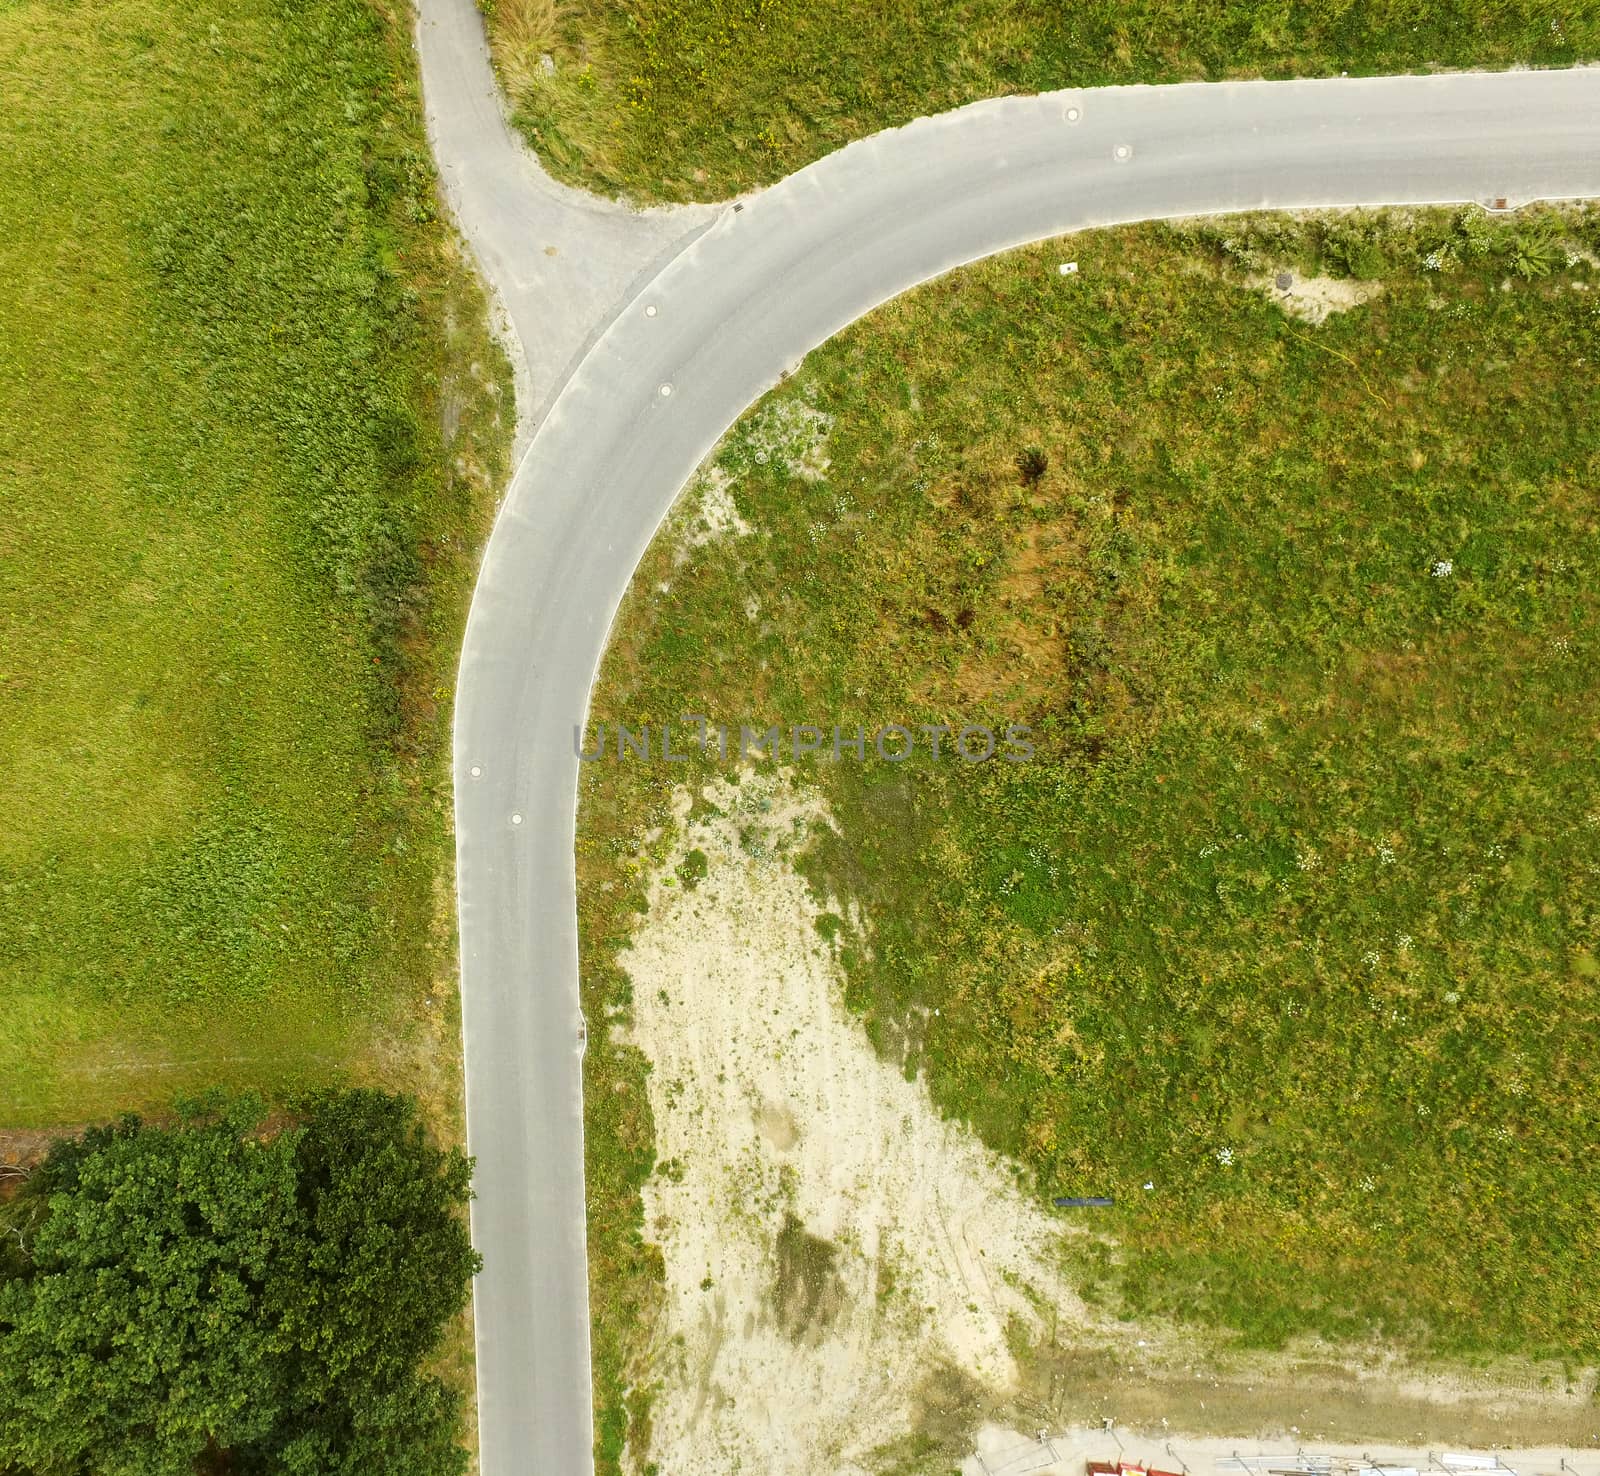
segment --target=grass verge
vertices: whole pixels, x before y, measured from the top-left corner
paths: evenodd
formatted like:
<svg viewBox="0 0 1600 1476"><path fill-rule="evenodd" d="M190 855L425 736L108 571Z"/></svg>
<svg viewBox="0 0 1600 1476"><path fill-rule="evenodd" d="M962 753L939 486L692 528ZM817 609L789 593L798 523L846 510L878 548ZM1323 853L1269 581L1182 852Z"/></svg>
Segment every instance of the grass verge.
<svg viewBox="0 0 1600 1476"><path fill-rule="evenodd" d="M774 181L855 138L984 97L1078 86L1249 77L1315 76L1513 65L1565 66L1600 55L1600 20L1583 5L1551 6L1528 0L1457 0L1424 6L1375 0L1309 5L1189 4L1181 0L1095 1L1068 7L1036 0L900 0L865 6L842 0L642 0L623 6L592 0L482 0L496 63L520 127L554 174L569 182L646 200L716 200Z"/></svg>
<svg viewBox="0 0 1600 1476"><path fill-rule="evenodd" d="M1390 1343L1434 1356L1595 1358L1595 1181L1581 1157L1597 1126L1582 1066L1600 1014L1592 876L1600 803L1593 765L1600 526L1587 490L1600 472L1593 359L1600 353L1600 229L1592 212L1491 220L1437 212L1189 223L1088 234L976 265L892 302L830 342L737 426L644 560L619 620L594 701L594 722L638 726L697 712L734 725L1027 724L1034 762L933 760L925 738L907 761L800 759L842 823L808 863L818 896L835 898L849 995L883 1051L927 1078L939 1107L1027 1166L1039 1194L1111 1194L1107 1236L1075 1269L1084 1293L1121 1312L1227 1329L1244 1348L1278 1348L1299 1335ZM586 1059L601 1468L648 1446L654 1260L636 1194L653 1163L643 1055L622 1035L594 1030ZM628 983L615 965L673 789L719 767L698 754L684 766L609 760L584 770L579 854L586 1012L627 1025ZM1280 271L1362 278L1376 296L1313 327L1246 280Z"/></svg>
<svg viewBox="0 0 1600 1476"><path fill-rule="evenodd" d="M280 1092L354 1073L423 1090L444 1122L454 1110L448 758L449 692L475 557L509 450L509 374L486 329L484 302L436 207L405 12L357 0L176 6L161 0L67 8L24 0L0 10L0 67L10 79L0 133L8 168L0 208L0 360L14 392L0 409L0 804L9 820L0 837L0 944L10 1046L0 1067L0 1120L10 1126L85 1121L220 1082Z"/></svg>

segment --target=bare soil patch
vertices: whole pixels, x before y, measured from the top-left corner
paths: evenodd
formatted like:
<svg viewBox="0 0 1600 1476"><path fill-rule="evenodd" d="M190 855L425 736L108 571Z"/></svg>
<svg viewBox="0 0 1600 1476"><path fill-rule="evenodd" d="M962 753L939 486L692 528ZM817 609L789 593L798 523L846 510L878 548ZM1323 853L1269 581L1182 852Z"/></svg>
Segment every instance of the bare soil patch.
<svg viewBox="0 0 1600 1476"><path fill-rule="evenodd" d="M1348 311L1371 300L1383 291L1382 283L1334 277L1306 277L1293 273L1283 273L1249 278L1249 285L1262 292L1289 316L1313 325L1321 324L1332 314ZM1289 278L1288 285L1281 285L1284 277Z"/></svg>
<svg viewBox="0 0 1600 1476"><path fill-rule="evenodd" d="M654 1062L650 1082L660 1168L645 1190L646 1232L661 1243L667 1278L665 1325L658 1338L653 1460L671 1472L868 1473L873 1449L906 1436L919 1420L917 1391L933 1371L949 1366L998 1401L1020 1387L1012 1342L1044 1335L1043 1305L1077 1317L1079 1304L1052 1265L1057 1225L1021 1192L1005 1164L935 1112L920 1081L910 1081L875 1054L862 1025L846 1011L834 948L817 926L822 909L790 864L795 852L828 818L819 801L780 772L709 784L694 815L688 792L678 793L679 839L650 884L650 911L621 962L634 983L636 1040ZM690 888L679 874L691 850L705 856L705 874Z"/></svg>

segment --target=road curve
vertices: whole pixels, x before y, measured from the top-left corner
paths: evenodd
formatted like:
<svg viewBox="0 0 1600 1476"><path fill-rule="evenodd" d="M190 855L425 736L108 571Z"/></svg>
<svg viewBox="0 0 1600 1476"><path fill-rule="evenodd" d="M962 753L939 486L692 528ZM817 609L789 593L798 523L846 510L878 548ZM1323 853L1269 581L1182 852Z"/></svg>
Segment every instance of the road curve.
<svg viewBox="0 0 1600 1476"><path fill-rule="evenodd" d="M956 265L1032 240L1094 226L1189 214L1256 209L1600 196L1600 69L1561 72L1117 88L982 103L858 142L715 217L657 272L637 274L581 337L590 346L550 404L513 481L483 560L462 654L455 719L455 781L469 1145L478 1162L473 1234L486 1262L475 1296L483 1476L579 1476L593 1469L574 851L577 767L573 744L613 616L637 562L677 493L734 419L814 347L877 304ZM502 297L529 301L515 227L521 189L503 168L478 169L483 139L463 123L453 144L433 132L460 219ZM449 97L451 65L481 93L471 60L429 58L429 16L471 8L465 0L423 0L423 70L430 108ZM468 43L460 15L436 48ZM525 340L541 331L531 309L517 323ZM483 109L483 128L503 128L494 109Z"/></svg>

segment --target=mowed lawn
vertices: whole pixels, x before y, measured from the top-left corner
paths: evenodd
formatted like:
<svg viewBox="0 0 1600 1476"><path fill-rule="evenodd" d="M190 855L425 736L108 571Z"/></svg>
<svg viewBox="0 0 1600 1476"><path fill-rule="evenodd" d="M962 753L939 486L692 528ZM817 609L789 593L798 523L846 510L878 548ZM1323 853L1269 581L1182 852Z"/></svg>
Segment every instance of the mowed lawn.
<svg viewBox="0 0 1600 1476"><path fill-rule="evenodd" d="M592 716L633 726L688 712L737 725L1028 724L1033 763L932 761L925 738L906 762L801 759L841 824L807 863L819 899L831 898L848 999L887 1055L927 1079L938 1105L1025 1165L1037 1195L1113 1195L1076 1275L1087 1293L1122 1311L1220 1327L1270 1347L1299 1332L1456 1354L1551 1354L1581 1363L1600 1354L1600 1178L1592 1059L1599 1033L1600 460L1600 224L1592 213L1494 223L1477 211L1089 232L967 268L887 305L831 341L733 430L715 459L748 533L692 542L693 498L652 546L619 619ZM633 1188L653 1168L642 1056L596 1031L586 1060L602 1432L642 1419L640 1317L654 1265ZM692 764L593 763L584 770L580 860L588 1018L628 1019L628 983L616 966L675 786L710 771ZM1317 326L1289 317L1246 277L1287 268L1333 273L1372 299Z"/></svg>
<svg viewBox="0 0 1600 1476"><path fill-rule="evenodd" d="M497 360L482 331L482 308L435 213L404 16L358 0L60 3L26 0L0 8L0 377L0 986L7 1049L0 1056L0 1126L80 1121L216 1081L281 1087L342 1074L412 1015L449 958L444 712L472 544L485 519L484 462L494 462ZM454 469L439 424L445 399L452 403Z"/></svg>
<svg viewBox="0 0 1600 1476"><path fill-rule="evenodd" d="M721 199L779 178L858 137L982 98L1071 87L1261 76L1316 76L1514 65L1566 66L1600 56L1600 17L1591 5L1524 0L1346 0L1269 4L1230 0L876 0L635 0L624 6L605 0L484 0L497 66L523 132L560 177L637 199Z"/></svg>

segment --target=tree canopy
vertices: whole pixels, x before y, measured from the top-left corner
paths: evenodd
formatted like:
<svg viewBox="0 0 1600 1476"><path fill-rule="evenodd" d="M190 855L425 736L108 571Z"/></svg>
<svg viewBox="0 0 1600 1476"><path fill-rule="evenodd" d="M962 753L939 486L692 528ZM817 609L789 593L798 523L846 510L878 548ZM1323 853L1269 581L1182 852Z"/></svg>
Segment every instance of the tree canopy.
<svg viewBox="0 0 1600 1476"><path fill-rule="evenodd" d="M428 1142L410 1099L367 1090L328 1092L310 1101L296 1125L267 1133L264 1105L255 1097L190 1105L173 1126L151 1126L132 1116L57 1145L6 1214L9 1250L0 1264L0 1476L182 1476L224 1470L258 1476L340 1476L381 1471L396 1476L449 1476L463 1469L456 1396L422 1369L479 1268L460 1209L469 1197L470 1163L458 1149L439 1151Z"/></svg>

